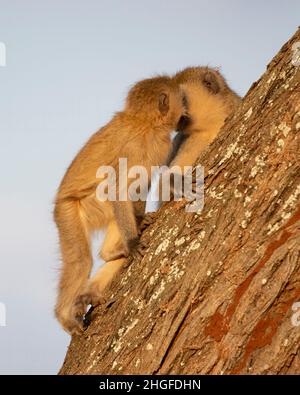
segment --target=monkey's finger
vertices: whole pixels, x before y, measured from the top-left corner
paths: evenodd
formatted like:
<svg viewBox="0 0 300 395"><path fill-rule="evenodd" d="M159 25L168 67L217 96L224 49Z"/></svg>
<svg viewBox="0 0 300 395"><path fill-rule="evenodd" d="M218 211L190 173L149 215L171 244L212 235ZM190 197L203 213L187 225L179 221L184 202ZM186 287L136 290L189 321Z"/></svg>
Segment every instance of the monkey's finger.
<svg viewBox="0 0 300 395"><path fill-rule="evenodd" d="M132 256L139 259L145 255L145 253L146 249L150 246L145 241L141 240L140 240L139 244L136 247L132 252Z"/></svg>
<svg viewBox="0 0 300 395"><path fill-rule="evenodd" d="M150 213L146 214L142 221L140 226L140 230L142 231L147 227L153 223L155 222L155 217L156 219L157 213L155 212Z"/></svg>

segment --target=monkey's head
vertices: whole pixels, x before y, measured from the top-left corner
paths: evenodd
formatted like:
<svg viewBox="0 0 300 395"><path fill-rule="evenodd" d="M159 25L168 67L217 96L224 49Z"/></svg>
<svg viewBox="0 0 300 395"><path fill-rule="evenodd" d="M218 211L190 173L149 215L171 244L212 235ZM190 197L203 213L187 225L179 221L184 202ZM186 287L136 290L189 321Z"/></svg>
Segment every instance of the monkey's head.
<svg viewBox="0 0 300 395"><path fill-rule="evenodd" d="M185 114L184 97L181 87L171 78L167 76L160 76L143 80L134 85L129 92L126 100L125 111L141 118L148 120L154 124L164 125L169 127L175 129L182 115Z"/></svg>
<svg viewBox="0 0 300 395"><path fill-rule="evenodd" d="M226 118L233 113L240 101L239 96L229 88L224 78L218 70L206 67L189 67L178 73L173 77L176 82L183 90L186 100L187 113L181 117L176 129L187 134L194 132L199 132L211 129L221 128Z"/></svg>

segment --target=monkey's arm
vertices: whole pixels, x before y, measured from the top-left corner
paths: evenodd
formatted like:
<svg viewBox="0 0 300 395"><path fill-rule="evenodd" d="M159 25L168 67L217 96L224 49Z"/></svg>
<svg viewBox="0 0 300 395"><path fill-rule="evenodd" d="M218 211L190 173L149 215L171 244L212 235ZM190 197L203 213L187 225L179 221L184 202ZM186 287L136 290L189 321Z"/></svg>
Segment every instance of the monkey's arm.
<svg viewBox="0 0 300 395"><path fill-rule="evenodd" d="M208 132L194 132L186 137L181 143L178 150L177 154L171 162L169 167L176 166L181 167L182 173L184 170L184 166L190 166L194 165L201 152L206 148L215 137L212 133Z"/></svg>
<svg viewBox="0 0 300 395"><path fill-rule="evenodd" d="M123 241L125 249L125 256L137 245L139 238L138 230L137 225L133 204L131 200L125 201L116 201L112 202L113 209L115 217L115 219L119 229L121 237Z"/></svg>
<svg viewBox="0 0 300 395"><path fill-rule="evenodd" d="M183 145L189 136L187 134L180 132L179 131L173 140L172 145L172 149L168 157L167 163L168 167L172 161L173 161L182 145Z"/></svg>
<svg viewBox="0 0 300 395"><path fill-rule="evenodd" d="M191 134L178 133L174 140L173 144L173 148L172 152L169 157L170 161L168 164L172 173L172 167L179 166L181 173L183 176L186 172L184 168L186 166L193 166L198 158L200 154L210 143L214 138L214 134L209 131L204 132L196 132L196 131ZM162 177L160 177L159 186L160 199L159 206L160 208L162 206L163 202L161 194L162 188ZM174 187L174 176L170 178L170 186L171 194L173 197L175 192ZM175 168L173 170L175 173L179 171ZM180 194L183 192L179 191L177 192Z"/></svg>

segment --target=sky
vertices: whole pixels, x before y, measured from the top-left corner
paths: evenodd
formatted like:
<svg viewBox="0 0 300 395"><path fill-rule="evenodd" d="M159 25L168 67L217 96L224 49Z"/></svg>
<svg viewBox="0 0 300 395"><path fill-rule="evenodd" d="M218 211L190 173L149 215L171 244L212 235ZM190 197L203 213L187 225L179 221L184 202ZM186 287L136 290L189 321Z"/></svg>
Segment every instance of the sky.
<svg viewBox="0 0 300 395"><path fill-rule="evenodd" d="M245 94L253 82L259 78L272 58L297 29L300 19L300 2L296 0L277 1L245 0L126 0L50 0L0 0L0 42L6 46L6 67L0 66L0 208L1 212L0 233L0 312L6 310L6 327L0 316L0 374L56 374L62 364L70 338L58 325L53 314L60 263L56 229L52 219L53 201L57 187L70 161L92 133L105 124L115 112L122 108L127 90L137 80L160 73L172 73L191 65L220 66L231 87L241 95Z"/></svg>

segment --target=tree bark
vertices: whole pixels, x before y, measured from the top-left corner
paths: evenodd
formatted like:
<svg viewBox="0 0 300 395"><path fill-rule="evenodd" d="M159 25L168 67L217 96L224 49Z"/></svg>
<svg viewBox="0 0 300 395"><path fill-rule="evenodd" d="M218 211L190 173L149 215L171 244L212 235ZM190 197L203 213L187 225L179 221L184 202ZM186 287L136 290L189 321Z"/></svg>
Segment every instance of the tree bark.
<svg viewBox="0 0 300 395"><path fill-rule="evenodd" d="M91 324L83 334L72 339L60 374L300 374L300 327L297 320L296 302L300 302L300 107L300 68L293 64L293 44L300 41L300 29L271 62L262 78L253 84L235 115L228 120L217 138L201 155L197 162L205 167L205 204L201 214L185 212L186 201L168 203L159 210L154 223L145 229L141 238L148 246L143 257L133 259L114 281L107 293L108 301L94 310Z"/></svg>

